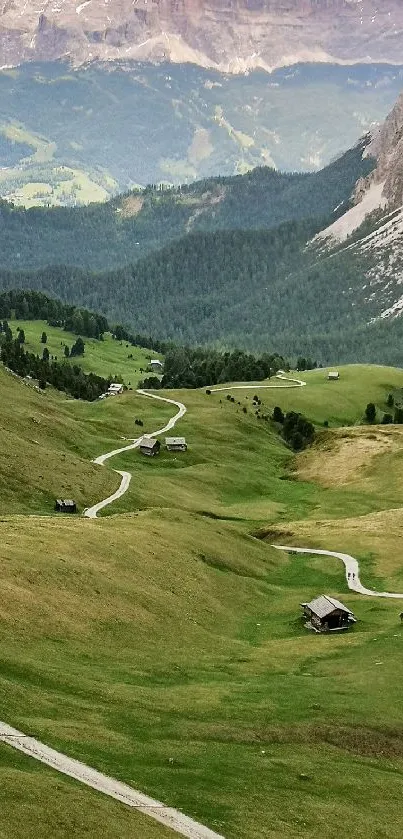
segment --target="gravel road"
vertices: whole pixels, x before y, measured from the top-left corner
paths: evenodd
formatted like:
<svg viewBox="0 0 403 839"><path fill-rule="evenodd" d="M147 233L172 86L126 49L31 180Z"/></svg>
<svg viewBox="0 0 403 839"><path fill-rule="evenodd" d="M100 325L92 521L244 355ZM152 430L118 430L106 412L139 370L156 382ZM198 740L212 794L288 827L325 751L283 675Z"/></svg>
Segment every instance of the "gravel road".
<svg viewBox="0 0 403 839"><path fill-rule="evenodd" d="M344 553L308 548L301 548L286 546L273 545L272 547L285 552L297 554L304 554L335 557L343 562L345 567L345 573L346 579L349 589L359 594L374 597L380 597L396 599L403 599L403 594L396 593L380 592L368 589L361 584L359 572L359 562L353 557Z"/></svg>
<svg viewBox="0 0 403 839"><path fill-rule="evenodd" d="M224 839L223 836L202 825L176 810L166 806L162 803L149 797L125 784L118 781L97 771L86 765L50 748L39 741L13 728L4 722L0 722L0 740L9 746L86 785L137 810L168 827L180 835L189 839ZM98 833L102 834L102 825Z"/></svg>

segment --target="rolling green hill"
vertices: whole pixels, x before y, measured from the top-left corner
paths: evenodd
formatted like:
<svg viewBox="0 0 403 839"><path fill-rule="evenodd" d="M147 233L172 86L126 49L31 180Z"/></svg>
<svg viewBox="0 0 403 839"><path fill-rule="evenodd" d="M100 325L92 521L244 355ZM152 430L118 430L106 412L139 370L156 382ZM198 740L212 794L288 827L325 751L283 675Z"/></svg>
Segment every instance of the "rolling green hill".
<svg viewBox="0 0 403 839"><path fill-rule="evenodd" d="M8 475L0 475L1 497L9 500L1 522L2 630L0 641L0 687L2 718L48 743L188 813L230 839L307 838L320 829L324 839L334 839L333 823L348 822L351 839L399 838L403 825L399 811L403 788L403 737L399 708L402 673L399 603L362 597L348 592L340 564L328 558L290 557L275 552L270 543L283 541L348 551L360 559L363 583L380 589L403 590L399 545L403 526L402 427L358 426L367 401L374 401L381 415L390 392L398 403L403 397L403 371L391 368L352 366L340 369L340 381L328 383L325 369L303 374L307 387L260 391L262 413L269 413L275 405L303 412L316 423L319 432L316 444L297 458L286 448L273 425L258 419L252 406L254 391L233 391L235 402L227 401L225 392L183 391L166 394L183 400L189 410L177 429L188 437L189 448L185 456L162 454L152 462L133 451L86 475L86 498L100 499L118 479L110 469L123 467L134 472L130 491L98 521L54 516L10 515L35 510L27 501L41 475L58 468L53 453L65 454L72 487L81 477L82 462L115 447L132 430L134 417L142 416L145 431L159 426L174 410L130 392L119 398L91 403L67 400L47 389L43 395L0 369L4 452L14 455L13 473L21 477L7 497ZM105 836L163 837L161 827L62 779L2 747L0 833L12 829L15 839L34 838L39 809L47 811L41 836L67 837L60 795L68 796L69 836L80 839L102 818ZM299 619L300 603L325 590L344 600L360 619L349 635L320 637L307 633ZM42 421L34 426L38 441L29 469L31 484L23 481L26 443L33 415ZM91 360L103 370L106 348L98 341ZM41 324L26 323L27 339L34 342ZM331 427L320 432L326 419Z"/></svg>

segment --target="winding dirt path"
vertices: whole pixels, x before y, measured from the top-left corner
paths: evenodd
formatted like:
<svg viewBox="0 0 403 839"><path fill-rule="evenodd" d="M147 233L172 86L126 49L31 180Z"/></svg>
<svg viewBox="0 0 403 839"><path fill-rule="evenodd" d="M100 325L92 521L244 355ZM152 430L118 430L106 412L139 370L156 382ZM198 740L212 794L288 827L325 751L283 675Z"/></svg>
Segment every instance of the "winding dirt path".
<svg viewBox="0 0 403 839"><path fill-rule="evenodd" d="M269 385L232 385L218 388L214 388L210 391L214 393L238 389L246 390L265 389L283 389L301 387L306 386L306 382L302 380L286 376L282 374L277 374L275 378L288 382L288 385L271 384Z"/></svg>
<svg viewBox="0 0 403 839"><path fill-rule="evenodd" d="M365 588L361 583L359 572L359 564L357 560L348 554L324 550L275 545L271 546L277 549L293 554L304 554L324 556L329 556L339 559L344 563L346 579L349 589L355 592L366 596L399 599L403 599L403 594L383 592L379 592Z"/></svg>
<svg viewBox="0 0 403 839"><path fill-rule="evenodd" d="M0 741L39 761L55 770L121 802L129 807L134 808L188 839L224 839L224 837L188 817L177 810L166 806L162 803L149 797L125 784L101 773L84 764L48 747L39 741L13 728L4 722L0 722ZM98 833L102 833L101 825Z"/></svg>
<svg viewBox="0 0 403 839"><path fill-rule="evenodd" d="M84 510L83 515L88 518L96 518L99 511L108 506L125 494L129 488L132 476L130 472L113 470L122 477L121 483L117 491L107 498ZM172 417L164 427L147 435L153 437L163 434L171 430L176 424L185 414L187 410L183 403L139 389L136 392L140 395L149 398L158 400L176 406L178 409L177 413ZM128 451L133 450L139 447L141 440L144 435L135 439L128 445L111 451L99 456L93 461L95 464L102 465L111 458Z"/></svg>

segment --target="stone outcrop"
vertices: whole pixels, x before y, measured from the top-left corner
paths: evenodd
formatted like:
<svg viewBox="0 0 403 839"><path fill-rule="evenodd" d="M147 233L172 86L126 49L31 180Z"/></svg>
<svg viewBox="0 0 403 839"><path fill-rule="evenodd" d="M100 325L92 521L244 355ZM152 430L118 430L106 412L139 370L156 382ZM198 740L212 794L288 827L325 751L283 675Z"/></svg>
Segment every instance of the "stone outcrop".
<svg viewBox="0 0 403 839"><path fill-rule="evenodd" d="M267 70L300 62L368 63L375 62L403 63L403 5L401 0L57 0L1 0L0 5L0 65L12 65L31 60L52 60L69 57L76 66L92 60L125 60L189 62L227 72L240 72L259 67Z"/></svg>

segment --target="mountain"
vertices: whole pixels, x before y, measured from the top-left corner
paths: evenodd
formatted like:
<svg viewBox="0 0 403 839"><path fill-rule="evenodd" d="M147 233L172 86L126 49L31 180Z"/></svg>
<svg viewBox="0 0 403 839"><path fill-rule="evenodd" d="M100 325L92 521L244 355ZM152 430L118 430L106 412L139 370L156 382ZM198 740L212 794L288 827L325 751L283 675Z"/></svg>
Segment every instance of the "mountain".
<svg viewBox="0 0 403 839"><path fill-rule="evenodd" d="M95 204L81 208L17 208L4 201L0 203L0 249L2 254L1 267L8 270L35 269L54 264L86 268L92 270L112 269L134 262L192 232L247 229L252 230L271 229L288 222L315 219L315 232L319 230L326 220L334 217L334 208L340 214L346 206L358 178L368 174L374 166L370 158L363 159L364 141L320 172L308 174L283 174L269 168L259 168L243 176L209 179L176 189L149 188L132 192L103 204Z"/></svg>
<svg viewBox="0 0 403 839"><path fill-rule="evenodd" d="M0 246L3 254L2 288L35 288L70 302L101 311L113 321L124 321L132 330L185 344L206 343L240 347L257 351L276 350L286 356L303 354L324 363L357 361L400 364L403 323L397 315L403 310L401 288L403 269L400 241L403 230L403 211L401 207L401 145L403 134L401 98L381 129L320 172L311 174L282 174L264 167L234 178L216 178L175 189L151 188L126 194L107 203L79 209L23 209L1 204ZM56 259L65 265L45 267Z"/></svg>
<svg viewBox="0 0 403 839"><path fill-rule="evenodd" d="M317 171L348 149L390 111L403 85L403 68L381 65L300 65L268 74L258 70L247 75L227 75L189 65L111 64L86 67L74 71L65 63L29 64L0 72L0 196L21 205L84 205L149 183L187 183L213 176L241 174L257 166L268 165L284 171Z"/></svg>
<svg viewBox="0 0 403 839"><path fill-rule="evenodd" d="M185 62L230 73L259 68L268 70L301 62L361 63L376 62L401 63L403 51L403 10L400 0L322 0L200 0L116 0L106 3L99 0L59 0L58 4L45 0L39 4L31 0L26 0L22 8L16 1L3 4L0 20L0 60L3 65L15 65L32 60L49 61L67 57L77 66L93 60L112 61L120 60Z"/></svg>

